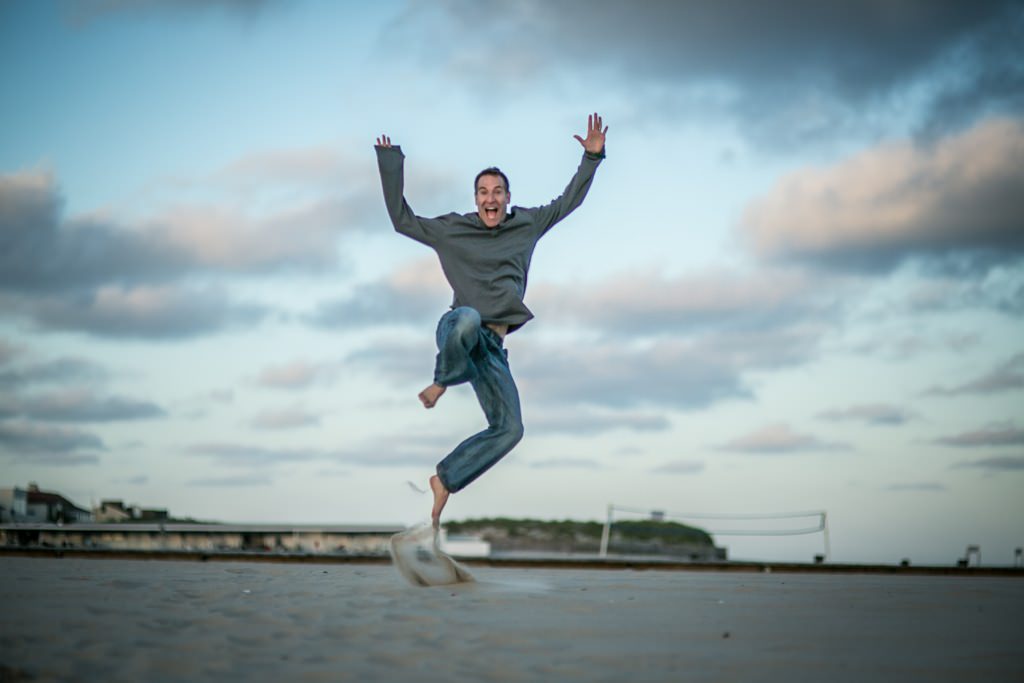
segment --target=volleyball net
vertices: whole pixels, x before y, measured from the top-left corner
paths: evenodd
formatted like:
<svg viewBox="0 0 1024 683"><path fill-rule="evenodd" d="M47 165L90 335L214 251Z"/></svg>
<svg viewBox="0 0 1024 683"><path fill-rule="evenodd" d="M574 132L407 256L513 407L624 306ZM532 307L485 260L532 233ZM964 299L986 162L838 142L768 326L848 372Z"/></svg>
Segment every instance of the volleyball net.
<svg viewBox="0 0 1024 683"><path fill-rule="evenodd" d="M657 521L697 522L697 526L712 536L792 536L822 533L824 549L823 561L828 561L830 557L830 544L827 511L821 510L796 512L748 514L740 513L683 513L652 509L643 509L609 504L601 539L600 556L607 556L612 527L616 520L642 514L646 519ZM703 527L708 522L712 523L713 528Z"/></svg>

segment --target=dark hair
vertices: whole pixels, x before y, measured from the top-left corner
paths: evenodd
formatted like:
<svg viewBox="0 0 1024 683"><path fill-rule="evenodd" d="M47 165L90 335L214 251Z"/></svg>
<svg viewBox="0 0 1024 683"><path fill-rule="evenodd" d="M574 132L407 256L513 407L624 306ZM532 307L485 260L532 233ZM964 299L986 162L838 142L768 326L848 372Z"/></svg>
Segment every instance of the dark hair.
<svg viewBox="0 0 1024 683"><path fill-rule="evenodd" d="M504 182L506 193L510 193L509 181L506 175L497 167L489 167L478 173L474 182L474 194L477 192L479 180L482 176L489 175L496 175L501 177Z"/></svg>

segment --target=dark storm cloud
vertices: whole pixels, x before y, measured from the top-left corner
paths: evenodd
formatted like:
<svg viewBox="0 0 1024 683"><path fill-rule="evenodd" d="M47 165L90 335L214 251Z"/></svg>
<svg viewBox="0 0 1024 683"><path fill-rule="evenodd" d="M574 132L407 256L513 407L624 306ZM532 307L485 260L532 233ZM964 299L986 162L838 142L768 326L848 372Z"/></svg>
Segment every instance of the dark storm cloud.
<svg viewBox="0 0 1024 683"><path fill-rule="evenodd" d="M507 85L534 84L542 77L624 88L636 94L646 88L667 90L682 105L673 114L710 106L738 117L749 134L770 145L809 135L833 135L836 129L863 120L866 105L898 100L899 92L949 71L954 72L932 84L933 113L926 118L932 129L942 124L938 105L957 100L963 105L955 116L966 118L967 88L962 82L985 82L987 87L974 89L974 112L1008 111L1020 105L1019 96L1008 89L1022 70L1021 6L1012 0L972 2L921 0L850 0L824 3L808 0L685 2L670 0L624 3L614 0L527 0L503 7L496 19L493 7L468 0L412 5L398 26L402 38L419 49L411 52L412 57L446 67L453 76L467 79L498 78ZM501 55L501 59L485 59L481 55Z"/></svg>
<svg viewBox="0 0 1024 683"><path fill-rule="evenodd" d="M987 395L1024 389L1024 352L1014 356L1004 363L1000 364L991 371L976 378L950 388L939 386L928 389L926 395L955 396L968 394Z"/></svg>
<svg viewBox="0 0 1024 683"><path fill-rule="evenodd" d="M873 425L901 425L915 418L914 413L902 407L886 404L861 404L839 409L833 409L819 413L818 418L831 421L858 421Z"/></svg>
<svg viewBox="0 0 1024 683"><path fill-rule="evenodd" d="M998 423L976 430L948 436L935 439L936 443L948 446L963 448L971 448L995 446L1011 446L1024 445L1024 430L1008 423Z"/></svg>

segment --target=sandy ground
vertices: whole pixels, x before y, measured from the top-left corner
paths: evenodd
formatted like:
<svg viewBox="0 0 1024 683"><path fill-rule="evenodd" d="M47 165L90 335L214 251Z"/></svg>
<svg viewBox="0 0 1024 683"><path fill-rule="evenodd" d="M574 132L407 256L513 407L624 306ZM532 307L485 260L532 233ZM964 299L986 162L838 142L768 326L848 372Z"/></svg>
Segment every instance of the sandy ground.
<svg viewBox="0 0 1024 683"><path fill-rule="evenodd" d="M1024 578L727 573L672 571L501 569L470 567L476 583L430 588L411 587L391 566L20 558L0 558L0 681L780 681L1024 681Z"/></svg>

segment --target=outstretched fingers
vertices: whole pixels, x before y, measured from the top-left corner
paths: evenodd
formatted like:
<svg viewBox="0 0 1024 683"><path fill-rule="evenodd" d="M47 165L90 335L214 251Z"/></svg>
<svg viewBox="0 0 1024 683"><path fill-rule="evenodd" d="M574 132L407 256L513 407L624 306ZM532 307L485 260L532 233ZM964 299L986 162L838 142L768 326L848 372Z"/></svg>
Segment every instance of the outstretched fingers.
<svg viewBox="0 0 1024 683"><path fill-rule="evenodd" d="M592 114L588 115L587 134L585 139L577 134L573 136L584 148L589 153L600 154L604 148L605 137L608 127L603 125L603 119L596 111Z"/></svg>
<svg viewBox="0 0 1024 683"><path fill-rule="evenodd" d="M389 136L385 135L382 135L376 138L376 145L387 148L392 146L391 140Z"/></svg>

